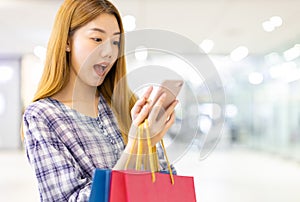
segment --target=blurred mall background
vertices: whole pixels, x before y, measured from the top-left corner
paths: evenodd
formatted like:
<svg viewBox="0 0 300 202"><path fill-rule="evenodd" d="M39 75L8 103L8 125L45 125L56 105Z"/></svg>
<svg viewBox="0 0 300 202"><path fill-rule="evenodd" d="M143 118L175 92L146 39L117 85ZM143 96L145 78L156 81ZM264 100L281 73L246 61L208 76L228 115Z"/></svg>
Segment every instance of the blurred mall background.
<svg viewBox="0 0 300 202"><path fill-rule="evenodd" d="M201 57L209 58L213 68L217 69L218 75L222 81L222 85L211 85L208 90L202 83L210 83L212 78L198 78L191 74L185 77L188 88L192 90L192 94L187 90L183 91L180 98L181 104L176 123L168 135L170 141L179 131L180 139L174 142L169 141L168 149L171 157L181 143L189 146L180 151L182 155L174 155L173 160L180 175L194 175L198 201L203 202L237 201L250 202L262 201L267 202L299 202L300 171L300 29L298 21L300 17L300 0L267 0L263 1L253 0L163 0L113 0L122 15L127 33L145 28L166 30L179 34L192 41L204 52ZM19 131L23 110L30 102L37 86L42 71L47 43L56 12L63 0L0 0L0 163L0 201L38 201L37 187L31 168L27 162ZM167 67L175 71L186 70L190 68L188 64L175 57L154 51L148 52L143 49L128 57L128 70L130 71L138 67L154 64ZM222 96L223 91L226 99L219 103L211 98L211 93ZM216 119L225 121L222 131L212 131L218 124ZM186 51L182 57L198 57ZM195 103L190 101L192 97L199 101ZM179 126L183 121L188 124L183 127ZM193 139L185 139L190 133ZM208 138L213 144L206 143ZM208 149L204 155L204 149Z"/></svg>

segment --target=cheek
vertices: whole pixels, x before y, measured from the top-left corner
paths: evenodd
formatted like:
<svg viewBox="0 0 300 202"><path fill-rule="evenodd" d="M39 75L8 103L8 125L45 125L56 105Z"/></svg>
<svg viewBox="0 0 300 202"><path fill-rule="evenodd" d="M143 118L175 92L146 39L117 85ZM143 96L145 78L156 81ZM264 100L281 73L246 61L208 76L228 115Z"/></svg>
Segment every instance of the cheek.
<svg viewBox="0 0 300 202"><path fill-rule="evenodd" d="M118 48L114 48L112 56L112 59L114 62L118 59L119 55L119 48L117 47Z"/></svg>
<svg viewBox="0 0 300 202"><path fill-rule="evenodd" d="M74 43L72 49L71 58L72 66L76 71L78 73L87 66L88 58L88 57L90 53L90 48L84 45L85 44Z"/></svg>
<svg viewBox="0 0 300 202"><path fill-rule="evenodd" d="M80 44L78 44L74 43L72 50L73 60L74 62L79 63L83 61L86 56L86 48Z"/></svg>

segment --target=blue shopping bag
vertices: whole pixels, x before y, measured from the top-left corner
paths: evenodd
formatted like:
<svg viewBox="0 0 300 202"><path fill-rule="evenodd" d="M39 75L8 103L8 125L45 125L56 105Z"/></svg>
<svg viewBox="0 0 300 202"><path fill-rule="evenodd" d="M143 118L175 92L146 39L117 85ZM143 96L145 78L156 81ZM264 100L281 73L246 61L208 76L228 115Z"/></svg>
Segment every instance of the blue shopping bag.
<svg viewBox="0 0 300 202"><path fill-rule="evenodd" d="M110 187L111 171L112 170L102 169L96 169L94 173L93 181L91 187L91 192L89 200L89 202L109 202Z"/></svg>

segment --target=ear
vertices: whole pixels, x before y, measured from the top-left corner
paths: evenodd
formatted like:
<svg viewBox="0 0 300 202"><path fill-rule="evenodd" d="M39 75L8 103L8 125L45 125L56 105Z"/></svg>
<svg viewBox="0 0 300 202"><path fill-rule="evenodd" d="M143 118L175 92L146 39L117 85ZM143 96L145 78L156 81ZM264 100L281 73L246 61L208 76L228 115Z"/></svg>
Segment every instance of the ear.
<svg viewBox="0 0 300 202"><path fill-rule="evenodd" d="M66 52L70 52L71 51L70 44L70 40L68 39L66 47Z"/></svg>

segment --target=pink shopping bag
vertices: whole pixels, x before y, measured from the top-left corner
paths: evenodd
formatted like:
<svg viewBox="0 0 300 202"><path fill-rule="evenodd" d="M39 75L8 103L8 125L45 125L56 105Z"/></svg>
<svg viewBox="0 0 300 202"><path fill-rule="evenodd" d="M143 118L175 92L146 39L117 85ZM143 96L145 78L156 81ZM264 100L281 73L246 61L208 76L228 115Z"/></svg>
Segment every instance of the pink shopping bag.
<svg viewBox="0 0 300 202"><path fill-rule="evenodd" d="M174 175L174 184L171 183L170 176L169 174L155 173L156 182L152 182L151 172L123 171L112 171L111 175L110 198L110 202L195 202L196 198L194 184L194 177L182 176Z"/></svg>

